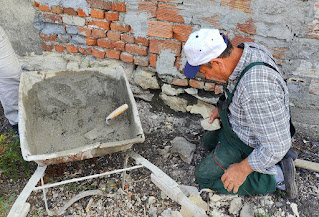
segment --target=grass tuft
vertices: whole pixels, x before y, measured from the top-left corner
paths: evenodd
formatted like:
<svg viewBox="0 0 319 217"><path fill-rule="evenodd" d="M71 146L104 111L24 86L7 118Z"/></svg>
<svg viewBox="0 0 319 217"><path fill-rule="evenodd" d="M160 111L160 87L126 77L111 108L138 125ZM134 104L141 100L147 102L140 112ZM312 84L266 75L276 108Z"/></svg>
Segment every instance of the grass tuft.
<svg viewBox="0 0 319 217"><path fill-rule="evenodd" d="M10 195L11 196L7 195L4 195L0 197L0 217L4 217L6 212L11 209L11 205L16 198L16 195L14 194Z"/></svg>
<svg viewBox="0 0 319 217"><path fill-rule="evenodd" d="M2 150L0 154L0 174L6 178L16 181L20 178L29 178L34 171L37 165L33 162L25 162L21 154L20 143L19 136L13 133L14 132L9 132L11 133L3 135L5 134L0 135L0 145L2 148Z"/></svg>

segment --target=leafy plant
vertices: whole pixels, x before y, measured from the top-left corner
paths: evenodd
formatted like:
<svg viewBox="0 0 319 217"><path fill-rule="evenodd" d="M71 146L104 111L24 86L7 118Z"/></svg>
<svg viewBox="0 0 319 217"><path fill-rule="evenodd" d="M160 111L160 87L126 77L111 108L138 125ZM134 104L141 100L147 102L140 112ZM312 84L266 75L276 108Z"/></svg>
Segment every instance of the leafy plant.
<svg viewBox="0 0 319 217"><path fill-rule="evenodd" d="M3 175L7 178L12 179L15 181L22 177L30 177L31 173L34 171L35 167L35 163L27 162L22 158L20 147L20 143L19 136L14 134L13 132L12 132L7 135L0 135L0 145L5 149L3 153L1 153L0 160L0 170Z"/></svg>

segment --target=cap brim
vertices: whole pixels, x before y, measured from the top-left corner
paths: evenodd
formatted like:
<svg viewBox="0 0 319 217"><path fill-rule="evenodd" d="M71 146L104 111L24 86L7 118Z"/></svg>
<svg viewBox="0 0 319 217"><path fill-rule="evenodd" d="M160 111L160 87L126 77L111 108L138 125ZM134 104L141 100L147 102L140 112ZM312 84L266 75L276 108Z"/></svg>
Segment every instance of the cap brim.
<svg viewBox="0 0 319 217"><path fill-rule="evenodd" d="M199 66L193 66L188 63L188 62L187 60L184 70L184 75L188 78L194 78L198 72L200 68L200 64Z"/></svg>

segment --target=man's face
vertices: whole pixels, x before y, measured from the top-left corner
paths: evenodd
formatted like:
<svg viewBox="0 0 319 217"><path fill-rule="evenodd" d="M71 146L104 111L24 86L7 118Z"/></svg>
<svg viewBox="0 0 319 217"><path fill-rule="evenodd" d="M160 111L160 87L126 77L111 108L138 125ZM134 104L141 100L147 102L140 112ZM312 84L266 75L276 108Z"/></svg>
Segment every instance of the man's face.
<svg viewBox="0 0 319 217"><path fill-rule="evenodd" d="M199 72L203 74L206 78L211 80L210 78L214 77L215 79L216 75L216 72L213 67L211 62L208 62L208 63L201 65L200 70L199 68Z"/></svg>
<svg viewBox="0 0 319 217"><path fill-rule="evenodd" d="M211 60L211 61L205 64L201 65L199 72L203 74L206 78L206 79L211 80L222 82L226 82L225 77L223 77L223 73L220 71L220 68L216 60ZM220 62L219 60L219 64L223 64Z"/></svg>

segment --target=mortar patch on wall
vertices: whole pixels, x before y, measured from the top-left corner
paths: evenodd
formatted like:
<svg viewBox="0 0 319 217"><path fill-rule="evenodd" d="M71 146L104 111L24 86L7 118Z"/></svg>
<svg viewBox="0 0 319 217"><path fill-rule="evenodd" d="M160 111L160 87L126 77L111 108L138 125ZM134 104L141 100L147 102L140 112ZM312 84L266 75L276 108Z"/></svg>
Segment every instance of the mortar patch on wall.
<svg viewBox="0 0 319 217"><path fill-rule="evenodd" d="M162 74L166 74L174 76L174 77L185 78L185 76L180 73L174 65L175 63L175 57L174 53L170 50L162 50L158 58L156 63L156 67L157 73Z"/></svg>

